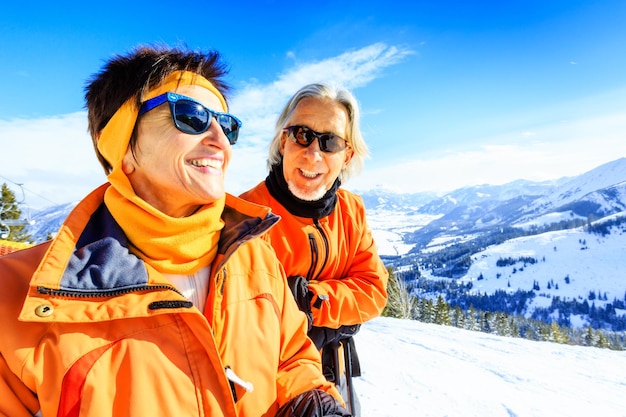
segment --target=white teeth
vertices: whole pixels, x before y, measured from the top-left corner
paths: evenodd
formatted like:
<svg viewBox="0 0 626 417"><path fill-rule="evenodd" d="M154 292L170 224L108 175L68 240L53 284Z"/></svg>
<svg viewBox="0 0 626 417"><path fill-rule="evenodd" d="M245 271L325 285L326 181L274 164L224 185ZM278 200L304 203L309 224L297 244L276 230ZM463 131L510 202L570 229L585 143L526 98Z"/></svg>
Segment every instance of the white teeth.
<svg viewBox="0 0 626 417"><path fill-rule="evenodd" d="M210 159L202 159L200 160L190 160L189 163L194 166L199 167L207 167L220 168L222 167L222 163L216 160Z"/></svg>
<svg viewBox="0 0 626 417"><path fill-rule="evenodd" d="M300 170L303 175L304 176L310 178L315 178L318 174L315 172L303 170L302 169Z"/></svg>

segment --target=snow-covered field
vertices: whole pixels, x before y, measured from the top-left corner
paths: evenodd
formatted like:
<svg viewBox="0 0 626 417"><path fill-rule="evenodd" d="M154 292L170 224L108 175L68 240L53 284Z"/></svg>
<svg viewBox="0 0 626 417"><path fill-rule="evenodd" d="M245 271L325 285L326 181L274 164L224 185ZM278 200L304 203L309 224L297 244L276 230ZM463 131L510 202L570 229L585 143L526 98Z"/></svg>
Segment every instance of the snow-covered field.
<svg viewBox="0 0 626 417"><path fill-rule="evenodd" d="M421 228L433 220L442 216L416 214L412 212L402 212L390 210L373 209L367 211L367 221L374 238L380 255L394 256L406 254L413 248L414 244L405 244L402 240L403 234L415 231Z"/></svg>
<svg viewBox="0 0 626 417"><path fill-rule="evenodd" d="M502 244L493 246L472 256L473 262L467 274L463 279L473 281L473 291L491 293L497 289L513 290L532 290L534 281L540 286L539 293L550 297L537 297L534 302L539 303L542 299L549 304L550 298L558 296L564 299L587 297L591 291L596 295L595 305L601 305L614 299L623 300L626 292L626 234L614 228L612 233L604 237L586 232L580 228L550 232L539 235L512 239ZM510 258L517 259L521 257L536 259L537 264L518 262L514 265L499 267L495 264L499 259Z"/></svg>
<svg viewBox="0 0 626 417"><path fill-rule="evenodd" d="M492 294L498 289L513 292L518 290L529 291L538 285L537 295L527 307L531 312L534 307L548 307L555 296L570 301L575 298L580 302L588 299L589 304L595 303L598 308L618 300L624 300L626 296L626 233L619 227L613 227L610 234L605 236L588 233L583 226L572 229L548 232L536 235L512 239L498 245L494 245L472 255L472 263L467 273L460 281L472 281L472 292ZM405 213L373 211L368 213L368 220L381 255L399 255L407 253L413 246L402 243L402 234L417 230L432 220L434 216L413 216ZM461 236L445 236L434 239L425 251L440 250L451 244L473 239L473 234ZM512 265L498 266L497 261L510 258L517 261ZM421 270L422 276L438 280L442 277L431 276L430 270ZM624 315L624 311L616 310L617 315ZM533 259L529 263L518 258ZM573 324L577 318L572 317Z"/></svg>
<svg viewBox="0 0 626 417"><path fill-rule="evenodd" d="M498 336L445 326L381 317L366 323L355 337L362 370L362 377L354 379L355 388L361 403L362 417L397 417L401 416L440 417L564 417L585 416L626 417L626 352L588 347L564 345Z"/></svg>

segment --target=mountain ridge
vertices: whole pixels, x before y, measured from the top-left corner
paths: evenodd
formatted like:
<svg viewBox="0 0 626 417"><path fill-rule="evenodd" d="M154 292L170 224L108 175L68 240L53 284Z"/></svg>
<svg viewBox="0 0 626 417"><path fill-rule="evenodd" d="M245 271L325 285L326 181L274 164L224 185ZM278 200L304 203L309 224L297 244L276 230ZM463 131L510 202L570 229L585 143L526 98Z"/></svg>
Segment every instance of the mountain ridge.
<svg viewBox="0 0 626 417"><path fill-rule="evenodd" d="M418 297L436 300L440 294L449 303L467 308L471 305L489 311L505 308L502 312L578 328L586 326L622 331L626 329L626 282L622 280L626 247L626 158L621 158L576 177L566 178L550 183L519 181L494 188L487 186L467 187L439 197L422 206L410 205L398 210L387 210L394 196L388 194L386 204L368 208L368 220L380 253L388 267L397 272ZM522 304L521 308L506 310L507 306ZM545 190L544 194L534 195L537 190Z"/></svg>

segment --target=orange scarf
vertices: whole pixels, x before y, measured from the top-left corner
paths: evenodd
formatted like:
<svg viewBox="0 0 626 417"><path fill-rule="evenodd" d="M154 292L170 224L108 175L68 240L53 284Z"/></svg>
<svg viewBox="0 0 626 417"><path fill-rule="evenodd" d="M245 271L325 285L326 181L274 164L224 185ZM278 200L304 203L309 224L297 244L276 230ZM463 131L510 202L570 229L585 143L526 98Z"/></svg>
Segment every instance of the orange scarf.
<svg viewBox="0 0 626 417"><path fill-rule="evenodd" d="M105 192L104 201L112 215L124 231L132 245L131 250L138 256L161 273L177 274L192 274L211 263L217 252L217 245L223 224L221 217L225 203L225 197L204 206L191 216L183 218L175 218L168 216L156 209L136 195L129 180L123 172L121 163L128 146L138 113L134 99L130 99L117 111L102 131L98 141L98 149L114 168L107 178L112 185ZM171 74L159 87L149 92L144 101L169 91L175 91L179 85L201 85L217 95L226 111L227 107L224 98L210 82L198 74L180 71Z"/></svg>
<svg viewBox="0 0 626 417"><path fill-rule="evenodd" d="M109 181L117 185L108 188L105 193L104 200L107 207L127 236L132 246L130 250L161 273L189 275L210 264L217 252L217 244L224 224L221 218L225 203L225 197L206 205L189 217L179 218L170 217L151 206L135 194L127 177L118 170L110 174ZM124 182L127 186L121 186Z"/></svg>

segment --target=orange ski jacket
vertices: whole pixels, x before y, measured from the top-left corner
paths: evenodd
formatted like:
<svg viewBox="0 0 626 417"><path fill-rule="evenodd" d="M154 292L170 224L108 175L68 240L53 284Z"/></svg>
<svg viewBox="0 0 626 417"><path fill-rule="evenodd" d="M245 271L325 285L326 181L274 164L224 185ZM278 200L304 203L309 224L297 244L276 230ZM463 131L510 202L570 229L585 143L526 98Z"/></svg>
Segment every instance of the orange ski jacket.
<svg viewBox="0 0 626 417"><path fill-rule="evenodd" d="M387 294L386 290L388 273L378 254L371 232L366 223L365 208L361 197L341 188L337 189L337 202L331 215L317 219L298 217L291 214L271 195L264 180L256 186L239 197L271 208L272 212L281 217L281 221L269 231L268 235L279 259L283 265L287 276L301 275L309 280L309 288L315 295L313 299L325 299L318 308L312 308L313 325L335 329L345 325L361 324L381 314L387 302Z"/></svg>
<svg viewBox="0 0 626 417"><path fill-rule="evenodd" d="M221 235L217 257L212 264L209 294L204 313L199 311L160 274L128 251L128 243L124 234L103 204L105 184L86 197L70 214L54 240L0 258L0 415L16 417L39 415L64 417L181 416L274 416L279 407L298 394L317 387L341 399L336 389L322 376L319 353L306 334L306 317L299 311L286 283L283 269L266 241L260 238L277 220L268 210L228 195L222 219L226 223ZM229 380L227 372L237 375Z"/></svg>

